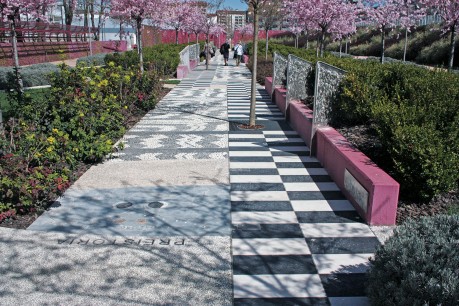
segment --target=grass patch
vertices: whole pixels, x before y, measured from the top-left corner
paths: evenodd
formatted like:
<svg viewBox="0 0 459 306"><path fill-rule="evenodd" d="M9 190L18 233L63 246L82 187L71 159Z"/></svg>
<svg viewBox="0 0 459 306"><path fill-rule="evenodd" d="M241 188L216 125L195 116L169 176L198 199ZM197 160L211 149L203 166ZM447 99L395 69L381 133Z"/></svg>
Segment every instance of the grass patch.
<svg viewBox="0 0 459 306"><path fill-rule="evenodd" d="M163 83L166 84L172 84L177 85L182 81L175 79L171 79L167 80L163 80Z"/></svg>

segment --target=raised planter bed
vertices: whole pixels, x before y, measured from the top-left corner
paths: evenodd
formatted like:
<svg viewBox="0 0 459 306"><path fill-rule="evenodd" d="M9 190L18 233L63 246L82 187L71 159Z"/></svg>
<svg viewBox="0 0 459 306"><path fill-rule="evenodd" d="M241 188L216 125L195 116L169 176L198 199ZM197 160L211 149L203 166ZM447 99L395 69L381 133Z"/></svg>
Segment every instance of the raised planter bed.
<svg viewBox="0 0 459 306"><path fill-rule="evenodd" d="M399 190L399 184L391 177L376 165L365 155L353 147L335 128L327 127L319 128L316 132L314 144L311 144L311 135L313 114L312 110L299 101L293 101L286 112L290 124L298 133L309 147L315 146L316 157L355 208L369 225L395 225ZM273 95L274 100L285 115L286 101L285 89L275 87ZM265 88L269 91L272 87L272 78L265 78Z"/></svg>

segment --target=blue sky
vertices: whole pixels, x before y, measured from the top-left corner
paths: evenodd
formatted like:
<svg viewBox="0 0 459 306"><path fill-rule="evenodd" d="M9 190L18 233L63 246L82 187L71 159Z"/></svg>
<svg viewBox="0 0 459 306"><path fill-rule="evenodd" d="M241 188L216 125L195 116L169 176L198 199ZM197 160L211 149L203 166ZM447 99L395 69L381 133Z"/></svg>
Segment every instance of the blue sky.
<svg viewBox="0 0 459 306"><path fill-rule="evenodd" d="M247 5L240 0L225 0L223 4L223 7L230 7L237 10L247 10Z"/></svg>

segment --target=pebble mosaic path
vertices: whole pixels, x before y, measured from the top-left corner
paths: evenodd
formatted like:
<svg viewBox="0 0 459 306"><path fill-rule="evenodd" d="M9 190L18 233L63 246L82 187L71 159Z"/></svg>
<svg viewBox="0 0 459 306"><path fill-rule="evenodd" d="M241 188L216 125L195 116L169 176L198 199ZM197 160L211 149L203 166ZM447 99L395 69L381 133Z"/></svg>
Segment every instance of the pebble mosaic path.
<svg viewBox="0 0 459 306"><path fill-rule="evenodd" d="M156 277L162 281L167 273L175 275L158 297L154 288L149 288L154 302L159 304L206 305L368 305L364 290L365 274L371 257L379 243L372 231L362 220L315 158L309 156L309 149L287 122L264 88L257 86L257 123L265 126L262 130L246 130L238 128L240 123L248 123L251 72L243 65L236 67L232 59L229 66L223 66L222 56L215 56L207 72L203 63L193 71L159 103L156 109L148 114L122 138L125 148L113 159L88 171L66 194L59 205L39 218L28 230L43 232L57 232L74 237L85 234L109 236L136 237L143 243L155 236L162 248L168 238L174 246L183 243L190 251L169 251L168 256L174 260L173 267L162 269ZM150 205L155 202L166 203L165 208L157 209ZM124 210L117 210L116 204L133 204ZM146 297L136 297L140 304L149 302ZM184 298L178 299L174 288L181 291ZM187 271L180 280L182 264ZM155 288L162 290L160 281ZM167 262L167 258L161 257L161 262Z"/></svg>

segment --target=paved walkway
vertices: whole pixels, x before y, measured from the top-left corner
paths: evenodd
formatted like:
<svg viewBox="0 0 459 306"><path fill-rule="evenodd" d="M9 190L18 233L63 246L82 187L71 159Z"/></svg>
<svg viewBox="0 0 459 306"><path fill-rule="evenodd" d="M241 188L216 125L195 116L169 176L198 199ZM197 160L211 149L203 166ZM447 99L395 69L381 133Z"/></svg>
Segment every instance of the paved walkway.
<svg viewBox="0 0 459 306"><path fill-rule="evenodd" d="M118 305L350 305L365 305L364 284L368 260L379 243L370 229L362 221L315 158L309 158L309 149L284 120L282 115L261 86L257 93L257 123L265 125L264 129L255 131L238 129L238 123L248 122L250 86L250 72L244 65L223 67L220 55L212 59L209 71L201 64L162 100L156 109L148 114L122 138L126 148L112 160L93 167L76 182L52 209L36 220L27 231L0 229L0 251L5 258L0 265L0 296L4 305L21 303L33 305L53 304Z"/></svg>

